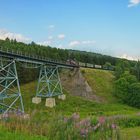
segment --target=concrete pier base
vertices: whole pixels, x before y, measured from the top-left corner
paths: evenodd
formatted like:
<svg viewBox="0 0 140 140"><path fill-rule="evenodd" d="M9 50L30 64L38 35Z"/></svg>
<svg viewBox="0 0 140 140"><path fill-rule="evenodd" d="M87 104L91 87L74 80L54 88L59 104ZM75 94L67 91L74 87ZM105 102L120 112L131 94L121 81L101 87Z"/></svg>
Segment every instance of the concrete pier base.
<svg viewBox="0 0 140 140"><path fill-rule="evenodd" d="M33 97L32 99L32 103L39 104L41 102L41 98L39 97Z"/></svg>
<svg viewBox="0 0 140 140"><path fill-rule="evenodd" d="M59 94L58 99L65 100L66 100L66 95L64 94L61 95L60 96Z"/></svg>
<svg viewBox="0 0 140 140"><path fill-rule="evenodd" d="M55 98L46 98L46 101L45 106L48 107L52 108L56 105L55 100Z"/></svg>

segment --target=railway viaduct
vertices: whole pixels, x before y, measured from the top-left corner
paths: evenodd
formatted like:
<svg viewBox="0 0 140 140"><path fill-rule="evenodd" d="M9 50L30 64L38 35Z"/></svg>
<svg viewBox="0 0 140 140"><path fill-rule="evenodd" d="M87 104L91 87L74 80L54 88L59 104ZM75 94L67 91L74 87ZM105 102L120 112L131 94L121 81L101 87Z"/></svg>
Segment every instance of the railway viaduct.
<svg viewBox="0 0 140 140"><path fill-rule="evenodd" d="M64 95L62 90L61 81L59 77L59 73L58 69L61 68L67 68L69 69L78 68L78 66L72 64L68 64L64 62L60 62L55 60L51 60L46 58L29 56L18 53L9 52L8 50L6 51L0 50L0 114L4 114L12 110L16 110L20 111L24 113L24 106L20 89L20 86L18 77L16 65L16 62L19 62L23 64L29 64L35 67L40 69L40 70L37 87L36 90L36 94L34 98L32 98L32 102L37 104L41 102L41 98L46 98L46 106L52 107L55 106L55 100L54 96L58 96L58 98L63 100L65 99L65 95Z"/></svg>

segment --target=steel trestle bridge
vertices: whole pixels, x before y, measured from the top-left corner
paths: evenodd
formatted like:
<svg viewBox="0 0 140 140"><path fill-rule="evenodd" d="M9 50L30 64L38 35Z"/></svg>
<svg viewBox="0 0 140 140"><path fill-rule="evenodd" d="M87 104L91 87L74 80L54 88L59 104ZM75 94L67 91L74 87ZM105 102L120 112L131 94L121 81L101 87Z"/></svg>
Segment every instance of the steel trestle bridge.
<svg viewBox="0 0 140 140"><path fill-rule="evenodd" d="M46 97L44 98L51 97L60 95L64 95L63 94L61 82L59 75L58 69L61 68L78 68L79 66L74 65L63 62L47 59L49 58L36 57L24 55L20 53L15 53L7 51L0 50L0 114L4 114L12 110L16 111L20 111L24 113L24 107L21 93L20 88L20 86L17 72L16 63L17 62L36 65L40 70L39 76L36 93L36 97Z"/></svg>

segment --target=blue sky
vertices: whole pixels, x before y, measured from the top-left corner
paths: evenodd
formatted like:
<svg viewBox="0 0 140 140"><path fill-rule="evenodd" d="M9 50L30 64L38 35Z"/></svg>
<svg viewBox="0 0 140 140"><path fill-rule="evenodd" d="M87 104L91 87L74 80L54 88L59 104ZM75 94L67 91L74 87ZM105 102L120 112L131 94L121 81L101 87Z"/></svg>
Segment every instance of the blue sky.
<svg viewBox="0 0 140 140"><path fill-rule="evenodd" d="M33 40L37 43L47 45L51 45L55 47L83 50L90 51L107 54L114 56L127 57L125 58L131 59L140 58L140 0L1 0L0 5L0 38L3 39L7 37L12 38L16 38L18 41L29 42Z"/></svg>

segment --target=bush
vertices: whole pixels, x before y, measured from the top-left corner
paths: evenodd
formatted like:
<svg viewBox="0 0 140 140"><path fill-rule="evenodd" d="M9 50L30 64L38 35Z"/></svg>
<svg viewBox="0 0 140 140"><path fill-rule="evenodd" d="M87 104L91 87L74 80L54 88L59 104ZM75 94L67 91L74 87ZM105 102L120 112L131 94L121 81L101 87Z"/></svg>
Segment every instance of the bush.
<svg viewBox="0 0 140 140"><path fill-rule="evenodd" d="M136 107L140 108L140 83L133 83L135 84L131 84L130 89L128 100L130 105Z"/></svg>
<svg viewBox="0 0 140 140"><path fill-rule="evenodd" d="M131 117L124 117L117 119L116 120L117 125L121 126L119 127L127 128L140 126L140 117L138 116L134 116L136 117L133 116Z"/></svg>
<svg viewBox="0 0 140 140"><path fill-rule="evenodd" d="M115 82L115 92L114 93L116 96L117 97L124 102L125 102L126 98L128 93L129 83L126 79L126 78L123 77L119 79Z"/></svg>
<svg viewBox="0 0 140 140"><path fill-rule="evenodd" d="M133 75L129 74L129 72L125 72L119 79L115 81L115 91L114 93L122 102L132 106L137 107L139 108L140 106L140 83L138 83L136 77Z"/></svg>

